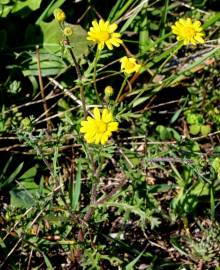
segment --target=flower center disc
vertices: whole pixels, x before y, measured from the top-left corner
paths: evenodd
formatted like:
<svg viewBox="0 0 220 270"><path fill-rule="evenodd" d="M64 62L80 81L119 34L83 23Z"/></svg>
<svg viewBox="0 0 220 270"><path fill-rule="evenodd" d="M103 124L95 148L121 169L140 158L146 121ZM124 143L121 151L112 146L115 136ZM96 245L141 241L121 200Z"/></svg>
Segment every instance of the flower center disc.
<svg viewBox="0 0 220 270"><path fill-rule="evenodd" d="M195 30L191 27L185 27L185 29L183 31L183 35L189 38L191 38L195 36Z"/></svg>
<svg viewBox="0 0 220 270"><path fill-rule="evenodd" d="M97 132L100 133L104 133L106 130L106 123L105 123L102 121L98 121L97 126Z"/></svg>
<svg viewBox="0 0 220 270"><path fill-rule="evenodd" d="M108 40L110 36L108 32L104 31L99 31L101 32L97 33L97 39L100 41L104 41Z"/></svg>
<svg viewBox="0 0 220 270"><path fill-rule="evenodd" d="M135 64L130 62L127 62L126 67L128 69L130 69L134 68Z"/></svg>

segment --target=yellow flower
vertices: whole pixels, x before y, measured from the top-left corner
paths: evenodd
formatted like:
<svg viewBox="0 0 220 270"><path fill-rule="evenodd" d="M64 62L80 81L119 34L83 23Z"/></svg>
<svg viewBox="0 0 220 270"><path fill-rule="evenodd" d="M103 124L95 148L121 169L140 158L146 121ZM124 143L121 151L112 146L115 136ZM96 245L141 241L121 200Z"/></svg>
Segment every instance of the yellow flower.
<svg viewBox="0 0 220 270"><path fill-rule="evenodd" d="M107 97L109 97L113 95L114 91L113 87L109 85L105 87L104 92Z"/></svg>
<svg viewBox="0 0 220 270"><path fill-rule="evenodd" d="M101 50L105 47L103 46L106 45L109 50L112 50L113 49L113 45L117 47L121 46L120 45L123 41L119 38L122 36L118 33L113 32L118 28L116 27L118 27L116 23L110 24L109 20L108 22L107 20L105 23L103 19L100 19L98 23L95 19L92 23L93 27L90 27L90 32L89 30L87 40L89 40L93 41L98 44L98 49Z"/></svg>
<svg viewBox="0 0 220 270"><path fill-rule="evenodd" d="M206 35L202 32L203 30L201 26L201 22L197 20L194 22L189 18L185 18L187 19L179 19L175 24L171 26L172 30L173 33L177 35L177 40L179 41L183 41L184 46L185 45L190 44L190 43L194 45L197 43L203 43L205 42L203 38L204 35Z"/></svg>
<svg viewBox="0 0 220 270"><path fill-rule="evenodd" d="M58 22L63 22L64 20L65 22L66 16L63 10L59 8L58 8L56 9L55 9L53 13L55 18Z"/></svg>
<svg viewBox="0 0 220 270"><path fill-rule="evenodd" d="M87 143L104 144L106 144L113 131L117 131L118 129L118 122L114 122L113 120L112 113L106 108L104 108L101 115L100 111L96 106L93 111L94 116L93 118L89 116L87 118L85 122L85 120L81 121L81 125L80 132L85 133L84 137Z"/></svg>
<svg viewBox="0 0 220 270"><path fill-rule="evenodd" d="M71 27L68 26L64 28L63 32L66 37L67 35L67 37L72 35L73 33L73 31Z"/></svg>
<svg viewBox="0 0 220 270"><path fill-rule="evenodd" d="M136 59L131 57L132 58L128 58L127 56L125 56L120 59L121 65L121 71L122 71L127 74L130 74L134 72L138 72L140 69L141 65L136 63Z"/></svg>

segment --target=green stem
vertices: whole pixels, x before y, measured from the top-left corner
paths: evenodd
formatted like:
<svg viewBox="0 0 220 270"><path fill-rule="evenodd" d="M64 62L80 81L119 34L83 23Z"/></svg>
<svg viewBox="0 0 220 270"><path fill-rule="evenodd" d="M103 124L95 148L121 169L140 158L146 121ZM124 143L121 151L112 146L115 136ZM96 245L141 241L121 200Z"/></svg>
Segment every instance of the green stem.
<svg viewBox="0 0 220 270"><path fill-rule="evenodd" d="M165 0L165 4L162 15L160 26L160 37L163 37L165 34L165 26L167 18L168 11L169 5L169 0Z"/></svg>
<svg viewBox="0 0 220 270"><path fill-rule="evenodd" d="M73 61L75 69L76 69L77 77L79 81L80 93L80 97L82 104L84 115L85 120L87 116L86 104L84 92L84 88L83 84L82 75L80 69L79 63L78 63L71 47L69 38L66 35L65 38L67 47L66 45L66 47ZM63 22L59 24L59 25L62 31L63 31L65 26L65 22Z"/></svg>
<svg viewBox="0 0 220 270"><path fill-rule="evenodd" d="M87 153L89 161L92 165L92 185L90 197L90 203L88 207L88 211L85 214L83 218L82 228L79 231L78 236L78 240L81 242L85 241L84 240L84 235L86 228L85 224L89 223L88 222L91 218L95 211L95 208L91 206L93 206L97 203L97 199L98 187L100 180L100 175L104 159L101 155L102 151L102 149L100 149L98 160L97 159L99 166L98 164L98 168L94 159L94 152L93 154L91 150L88 146L87 151Z"/></svg>
<svg viewBox="0 0 220 270"><path fill-rule="evenodd" d="M97 64L99 57L100 54L99 53L98 47L96 53L94 60L93 67L94 65L93 78L93 83L96 95L99 103L101 103L101 98L100 100L99 94L97 88L96 82L97 68Z"/></svg>
<svg viewBox="0 0 220 270"><path fill-rule="evenodd" d="M70 42L67 36L66 38L67 44L67 48L73 61L75 69L76 69L77 76L79 81L80 93L80 98L81 100L84 113L84 118L86 119L87 114L85 98L84 92L84 88L82 79L82 75L80 69L80 67L77 61L72 49L70 45Z"/></svg>
<svg viewBox="0 0 220 270"><path fill-rule="evenodd" d="M100 174L102 166L102 159L99 163L98 168L94 159L94 155L89 147L88 146L86 153L88 157L88 159L92 166L92 185L90 197L90 204L88 205L88 209L84 216L83 217L81 225L81 227L78 232L78 236L77 237L79 242L83 243L85 241L84 236L86 231L87 225L86 225L93 215L95 211L94 205L97 204L97 199L98 187L100 180ZM81 259L81 255L82 255L84 251L80 248L79 247L76 251L76 253L78 261ZM98 153L101 154L101 153L102 152Z"/></svg>
<svg viewBox="0 0 220 270"><path fill-rule="evenodd" d="M118 102L124 87L127 81L128 77L129 76L125 76L124 80L119 91L114 103L113 108L115 108L115 107Z"/></svg>
<svg viewBox="0 0 220 270"><path fill-rule="evenodd" d="M169 60L176 54L183 45L183 43L181 42L179 43L178 43L176 48L174 50L166 59L160 66L158 69L158 70L157 74L161 72L162 69Z"/></svg>

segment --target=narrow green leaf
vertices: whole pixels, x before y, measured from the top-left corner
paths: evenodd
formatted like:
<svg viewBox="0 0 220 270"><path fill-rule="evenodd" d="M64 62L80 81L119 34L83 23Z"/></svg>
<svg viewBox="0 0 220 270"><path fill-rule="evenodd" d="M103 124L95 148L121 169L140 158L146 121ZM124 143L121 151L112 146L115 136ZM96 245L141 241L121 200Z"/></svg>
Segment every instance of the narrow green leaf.
<svg viewBox="0 0 220 270"><path fill-rule="evenodd" d="M54 269L50 261L47 256L43 253L44 260L47 267L47 270L53 270Z"/></svg>
<svg viewBox="0 0 220 270"><path fill-rule="evenodd" d="M20 178L19 176L19 179L24 180L31 179L35 177L37 172L37 169L35 165L34 167L32 167L25 172Z"/></svg>
<svg viewBox="0 0 220 270"><path fill-rule="evenodd" d="M163 37L165 33L165 29L167 17L169 5L169 0L165 0L165 4L163 9L162 16L160 24L160 37Z"/></svg>
<svg viewBox="0 0 220 270"><path fill-rule="evenodd" d="M213 188L211 188L210 191L210 203L211 217L212 221L216 220L215 219L215 204L214 195Z"/></svg>
<svg viewBox="0 0 220 270"><path fill-rule="evenodd" d="M114 19L114 17L117 11L118 10L120 9L123 4L124 6L124 2L126 2L122 0L118 0L110 12L108 18L108 20L112 22Z"/></svg>
<svg viewBox="0 0 220 270"><path fill-rule="evenodd" d="M147 96L148 97L144 96L146 97L142 97L134 101L132 105L133 107L133 108L141 104L146 101L149 97Z"/></svg>
<svg viewBox="0 0 220 270"><path fill-rule="evenodd" d="M152 95L154 93L160 92L159 91L168 86L172 86L179 82L187 77L186 73L191 71L198 66L204 63L206 59L210 58L211 57L219 51L220 51L220 45L219 45L214 48L214 49L200 57L194 62L193 63L186 66L186 68L182 69L179 73L172 75L169 77L163 80L161 84L157 87L156 87L151 91L150 95L145 97L147 101ZM142 90L132 102L134 104L140 97L144 92L149 91L149 88L146 88ZM154 61L159 62L157 61L161 60L161 57L158 58L160 59L155 58ZM151 64L150 67L153 66L152 62L148 64L150 64ZM145 67L149 68L149 66L148 65Z"/></svg>
<svg viewBox="0 0 220 270"><path fill-rule="evenodd" d="M204 23L203 28L203 29L207 29L208 27L212 25L218 21L220 21L220 12L216 12L218 13L214 13L216 14L212 16Z"/></svg>
<svg viewBox="0 0 220 270"><path fill-rule="evenodd" d="M143 255L144 251L143 251L138 255L140 256L138 256L128 264L125 268L125 270L133 270L135 265L141 257Z"/></svg>
<svg viewBox="0 0 220 270"><path fill-rule="evenodd" d="M0 178L1 180L4 176L11 162L13 157L11 156L4 167L1 176L0 174Z"/></svg>
<svg viewBox="0 0 220 270"><path fill-rule="evenodd" d="M4 182L0 184L0 189L9 184L13 181L14 181L17 176L20 172L22 168L24 163L22 162L9 177Z"/></svg>
<svg viewBox="0 0 220 270"><path fill-rule="evenodd" d="M80 194L81 190L81 160L78 161L78 162L76 178L76 182L74 186L72 182L72 188L70 189L71 191L71 206L73 210L76 210L79 203Z"/></svg>
<svg viewBox="0 0 220 270"><path fill-rule="evenodd" d="M183 109L184 108L180 108L180 109L176 111L174 115L172 117L170 121L170 124L173 124L179 117Z"/></svg>
<svg viewBox="0 0 220 270"><path fill-rule="evenodd" d="M116 12L113 17L111 16L110 16L112 20L113 21L114 21L121 17L127 10L131 5L132 4L133 4L138 1L134 0L126 0L128 1L123 1L125 2L123 6L122 6L120 2L119 5L120 3L120 8L114 9L115 11L116 9ZM115 4L118 5L118 3Z"/></svg>
<svg viewBox="0 0 220 270"><path fill-rule="evenodd" d="M209 52L205 54L201 57L191 64L190 64L185 68L180 71L179 74L170 77L166 80L170 83L174 84L178 82L185 77L183 74L189 71L190 71L195 68L201 64L203 64L205 60L209 58L214 55L214 54L220 50L220 46L216 46L216 48ZM171 79L171 83L170 81Z"/></svg>
<svg viewBox="0 0 220 270"><path fill-rule="evenodd" d="M183 250L182 246L178 243L176 238L172 238L171 241L171 243L178 252L183 255L187 257L190 255L186 253L185 250Z"/></svg>
<svg viewBox="0 0 220 270"><path fill-rule="evenodd" d="M6 249L6 246L3 239L0 237L0 245L2 249Z"/></svg>
<svg viewBox="0 0 220 270"><path fill-rule="evenodd" d="M175 166L171 161L170 164L170 165L172 169L176 176L175 178L177 182L177 184L181 187L185 187L185 182L181 175L180 174Z"/></svg>
<svg viewBox="0 0 220 270"><path fill-rule="evenodd" d="M153 40L149 39L148 22L147 14L146 9L147 11L147 6L144 6L142 12L141 10L141 15L142 17L140 21L140 25L139 40L139 51L140 55L145 53L145 51L149 44Z"/></svg>
<svg viewBox="0 0 220 270"><path fill-rule="evenodd" d="M130 25L136 17L141 10L143 9L143 5L140 5L138 9L134 12L133 13L125 22L120 31L121 33L125 32Z"/></svg>

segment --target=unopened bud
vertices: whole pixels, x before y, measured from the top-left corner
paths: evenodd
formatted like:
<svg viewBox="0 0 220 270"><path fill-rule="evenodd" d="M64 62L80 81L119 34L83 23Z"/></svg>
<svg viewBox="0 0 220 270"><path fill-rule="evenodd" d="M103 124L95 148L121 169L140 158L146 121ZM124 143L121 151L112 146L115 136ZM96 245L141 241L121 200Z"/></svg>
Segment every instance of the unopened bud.
<svg viewBox="0 0 220 270"><path fill-rule="evenodd" d="M63 10L59 8L58 8L56 9L55 9L53 13L55 18L58 22L63 22L64 20L65 22L66 16Z"/></svg>
<svg viewBox="0 0 220 270"><path fill-rule="evenodd" d="M21 123L22 129L26 130L30 130L31 128L31 120L27 117L25 117L25 118L21 120Z"/></svg>
<svg viewBox="0 0 220 270"><path fill-rule="evenodd" d="M111 86L106 86L104 90L106 96L109 97L113 95L114 91L113 87Z"/></svg>
<svg viewBox="0 0 220 270"><path fill-rule="evenodd" d="M71 27L68 26L64 28L63 32L66 37L67 35L67 37L72 35L73 33L73 31Z"/></svg>

